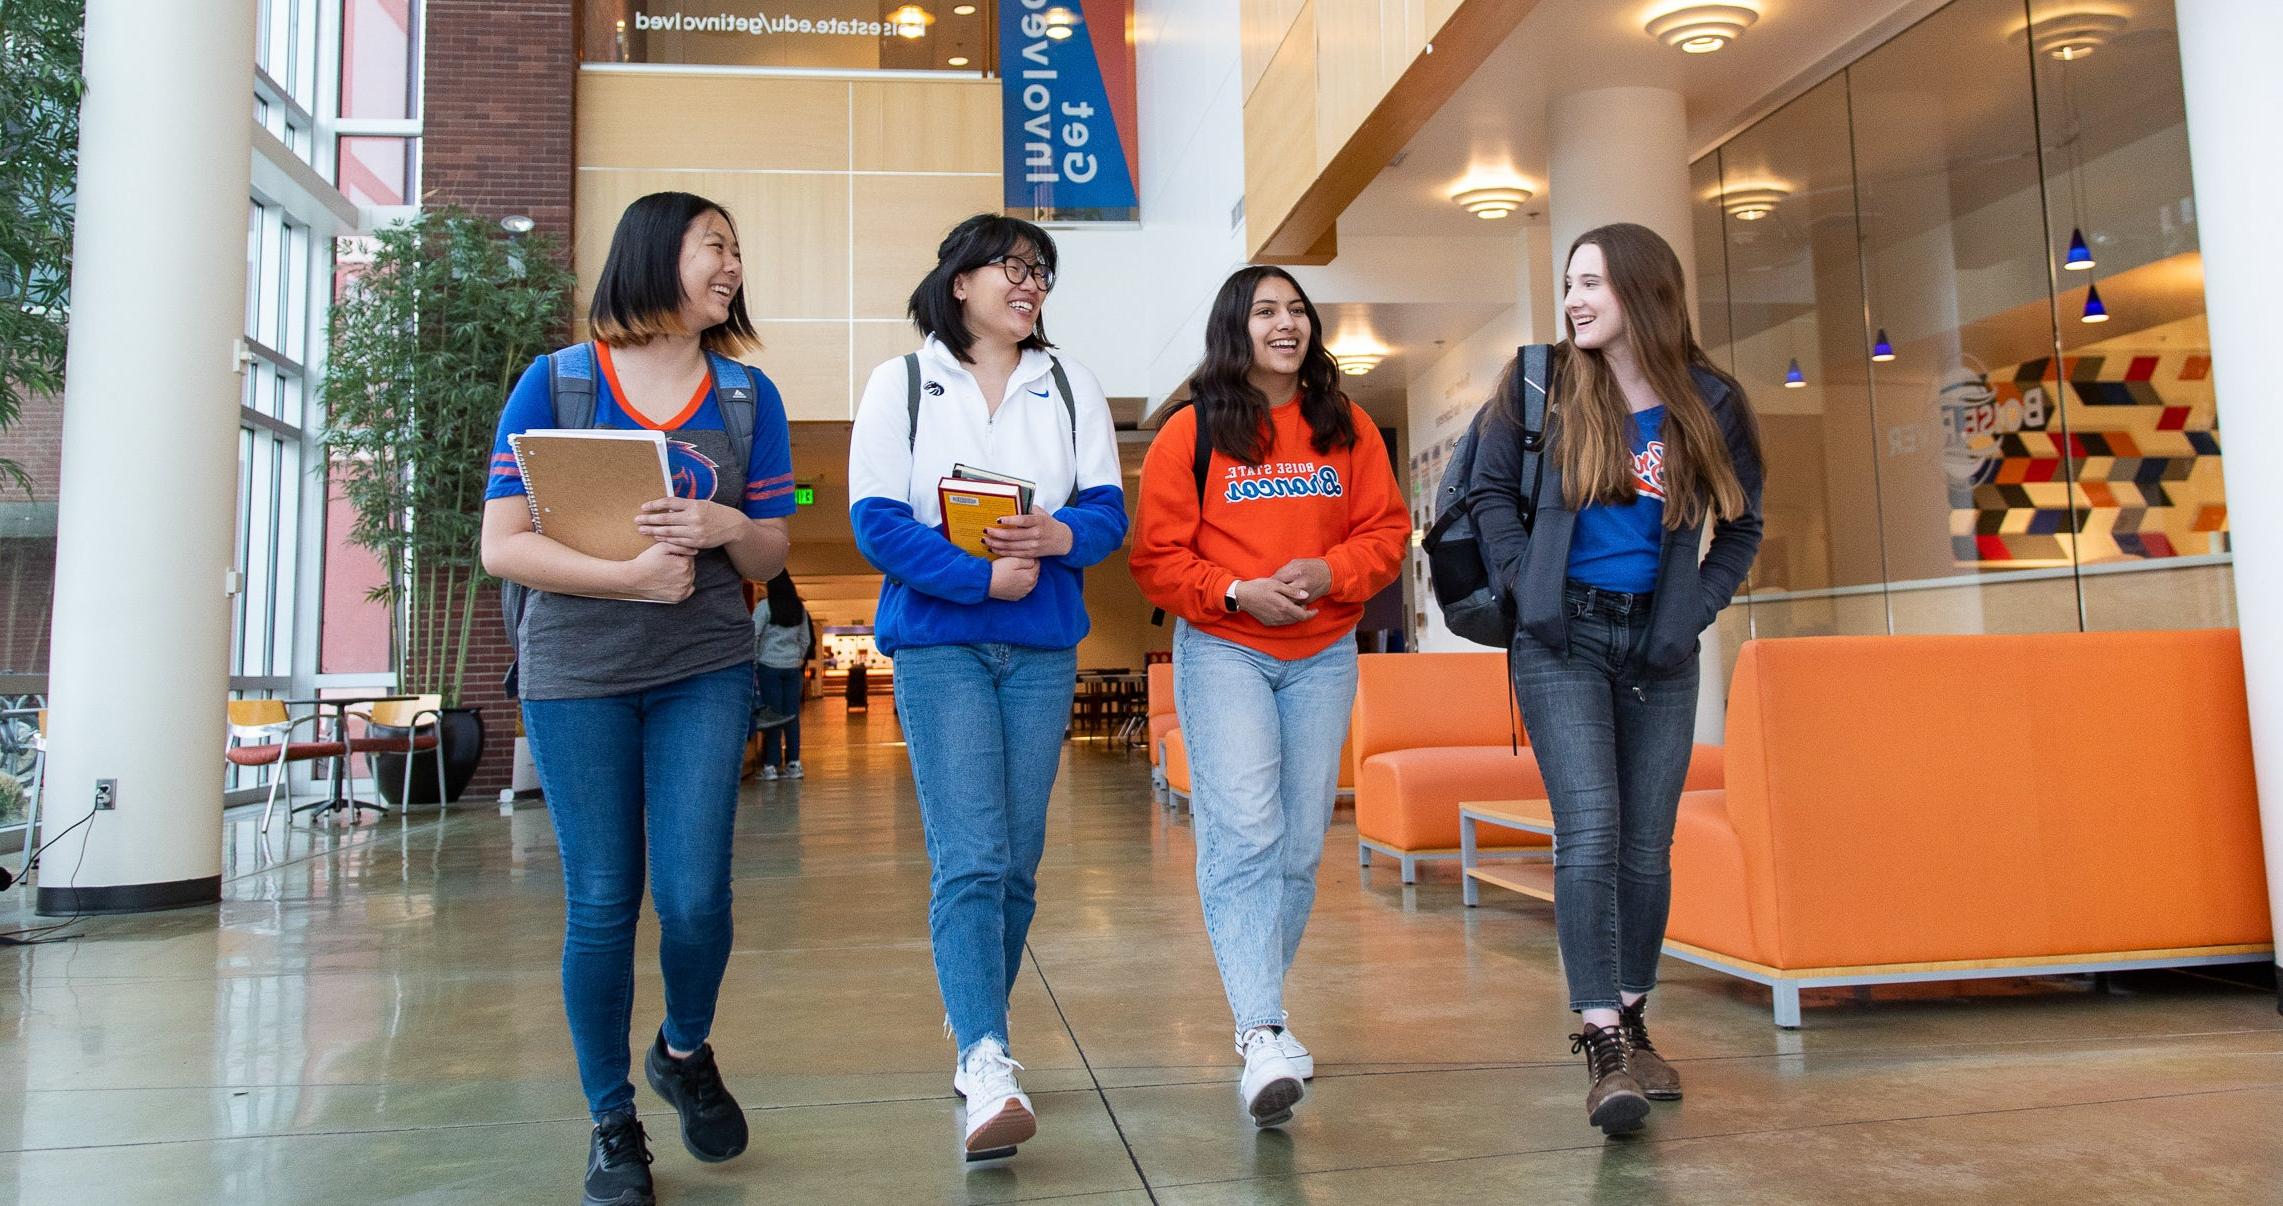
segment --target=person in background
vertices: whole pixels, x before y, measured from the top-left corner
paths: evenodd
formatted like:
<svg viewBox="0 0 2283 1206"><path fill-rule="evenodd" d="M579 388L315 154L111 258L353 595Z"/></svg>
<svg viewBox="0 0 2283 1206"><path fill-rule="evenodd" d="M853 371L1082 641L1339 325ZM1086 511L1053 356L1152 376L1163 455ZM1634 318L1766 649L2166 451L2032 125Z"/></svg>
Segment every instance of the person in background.
<svg viewBox="0 0 2283 1206"><path fill-rule="evenodd" d="M1190 758L1197 837L1196 876L1209 938L1235 1020L1241 1098L1256 1127L1281 1126L1303 1098L1314 1058L1286 1026L1284 986L1311 913L1323 846L1337 791L1338 764L1357 683L1356 627L1367 600L1396 581L1411 525L1384 443L1371 417L1342 394L1317 312L1290 274L1275 267L1247 267L1228 278L1207 315L1205 358L1191 378L1193 403L1166 420L1146 455L1131 569L1145 597L1179 617L1173 641L1176 708Z"/></svg>
<svg viewBox="0 0 2283 1206"><path fill-rule="evenodd" d="M910 295L909 314L925 338L919 350L876 367L860 401L850 440L851 519L859 552L884 574L874 640L894 662L893 700L911 763L932 871L929 923L939 986L958 1053L952 1085L966 1101L962 1143L968 1160L1009 1156L1037 1127L1009 1050L1008 1006L1036 905L1036 873L1074 692L1078 644L1089 631L1082 572L1122 546L1127 525L1115 431L1102 387L1081 364L1052 354L1040 320L1058 269L1055 242L1036 224L986 213L961 222L942 240L937 263ZM946 536L938 485L961 464L1027 480L1035 488L1031 513L1003 517L982 537L991 557L973 556Z"/></svg>
<svg viewBox="0 0 2283 1206"><path fill-rule="evenodd" d="M800 712L803 699L804 669L814 650L814 632L810 617L788 572L781 572L768 581L763 601L754 609L755 649L759 683L757 718L760 728L759 776L765 780L805 777L800 755Z"/></svg>
<svg viewBox="0 0 2283 1206"><path fill-rule="evenodd" d="M1671 892L1670 851L1693 745L1699 683L1698 640L1743 583L1761 542L1763 469L1756 420L1740 384L1713 365L1692 336L1680 262L1668 243L1646 227L1630 223L1601 226L1578 236L1565 263L1563 307L1570 337L1556 348L1543 465L1525 484L1520 372L1509 362L1480 435L1471 504L1486 565L1514 600L1518 622L1509 661L1517 698L1555 821L1555 916L1571 1009L1582 1016L1571 1050L1584 1053L1589 1079L1587 1119L1608 1135L1641 1127L1653 1100L1681 1097L1679 1073L1655 1050L1644 1021L1666 930ZM1524 491L1535 490L1534 521L1522 522Z"/></svg>
<svg viewBox="0 0 2283 1206"><path fill-rule="evenodd" d="M724 1084L708 1040L732 939L730 864L740 752L746 738L753 687L751 631L740 580L772 578L785 564L794 499L789 433L780 393L765 375L730 358L758 345L742 299L742 265L735 227L722 207L687 192L642 196L623 213L598 276L588 320L596 340L539 359L517 382L500 417L482 519L481 556L485 571L529 589L516 626L522 716L559 848L567 898L561 981L574 1054L593 1123L583 1199L591 1206L645 1206L654 1201L650 1154L629 1081L636 934L646 873L660 928L658 951L666 1016L643 1060L647 1083L679 1113L683 1146L702 1162L730 1160L747 1147L747 1120ZM654 542L630 562L585 555L538 532L510 440L516 433L557 427L556 378L593 382L592 427L665 431L676 496L647 503L626 521Z"/></svg>

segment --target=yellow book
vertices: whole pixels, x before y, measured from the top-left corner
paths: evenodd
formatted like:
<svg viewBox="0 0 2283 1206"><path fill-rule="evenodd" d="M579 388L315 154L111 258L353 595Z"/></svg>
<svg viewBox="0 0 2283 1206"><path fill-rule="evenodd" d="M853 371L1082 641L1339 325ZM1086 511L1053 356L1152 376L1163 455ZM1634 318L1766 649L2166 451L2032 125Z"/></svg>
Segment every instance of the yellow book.
<svg viewBox="0 0 2283 1206"><path fill-rule="evenodd" d="M952 477L939 479L939 501L944 519L944 531L954 545L975 556L996 560L982 539L984 531L1003 517L1020 514L1022 488L1014 483Z"/></svg>

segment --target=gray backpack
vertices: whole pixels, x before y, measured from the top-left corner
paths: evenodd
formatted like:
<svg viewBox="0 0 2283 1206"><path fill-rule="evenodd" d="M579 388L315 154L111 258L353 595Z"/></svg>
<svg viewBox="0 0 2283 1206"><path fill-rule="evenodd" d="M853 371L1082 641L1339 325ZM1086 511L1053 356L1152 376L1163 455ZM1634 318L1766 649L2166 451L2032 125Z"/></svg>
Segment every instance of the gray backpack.
<svg viewBox="0 0 2283 1206"><path fill-rule="evenodd" d="M562 429L587 429L594 425L599 367L594 344L583 341L546 355L555 428ZM732 444L735 471L742 477L749 462L756 415L758 384L753 369L710 350L707 355L725 432ZM519 649L520 624L528 603L529 588L507 580L500 580L501 611L511 649ZM519 685L518 663L512 660L503 678L503 688L508 696L517 697Z"/></svg>
<svg viewBox="0 0 2283 1206"><path fill-rule="evenodd" d="M1512 639L1516 622L1515 602L1503 592L1482 555L1479 536L1471 515L1470 494L1475 485L1476 450L1488 415L1497 403L1495 399L1478 410L1465 434L1457 441L1436 493L1437 517L1421 540L1428 559L1431 587L1450 632L1476 643L1506 650ZM1525 532L1532 528L1543 472L1543 449L1547 424L1549 371L1552 348L1541 344L1518 348L1517 371L1522 386L1523 432L1523 476L1530 488L1520 500L1519 513Z"/></svg>

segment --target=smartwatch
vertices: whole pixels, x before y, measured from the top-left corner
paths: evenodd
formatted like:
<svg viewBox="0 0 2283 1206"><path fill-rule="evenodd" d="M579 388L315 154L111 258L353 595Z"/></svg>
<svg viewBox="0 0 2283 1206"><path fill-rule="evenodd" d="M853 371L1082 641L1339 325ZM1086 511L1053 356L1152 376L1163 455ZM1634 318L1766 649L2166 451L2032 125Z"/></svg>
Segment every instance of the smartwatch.
<svg viewBox="0 0 2283 1206"><path fill-rule="evenodd" d="M1237 595L1238 581L1233 579L1227 588L1224 595L1224 605L1226 613L1235 614L1240 610Z"/></svg>

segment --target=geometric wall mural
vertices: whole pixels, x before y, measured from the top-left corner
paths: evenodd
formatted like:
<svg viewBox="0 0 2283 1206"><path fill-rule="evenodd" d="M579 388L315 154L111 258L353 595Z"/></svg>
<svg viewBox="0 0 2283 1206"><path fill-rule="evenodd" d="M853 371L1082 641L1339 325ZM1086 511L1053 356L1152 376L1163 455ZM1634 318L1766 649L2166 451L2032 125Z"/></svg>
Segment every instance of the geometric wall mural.
<svg viewBox="0 0 2283 1206"><path fill-rule="evenodd" d="M1944 465L1951 482L1953 558L1962 566L2002 567L2008 562L2069 560L2068 534L2075 533L2078 564L2227 552L2229 548L2218 428L2208 351L2169 349L2065 357L2061 363L2070 405L2067 433L2049 398L2054 381L2050 358L2042 358L1985 376L1963 372L1944 387L1938 404L1944 433Z"/></svg>

